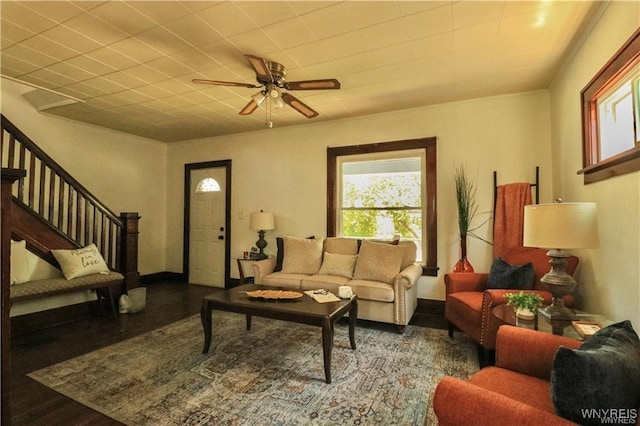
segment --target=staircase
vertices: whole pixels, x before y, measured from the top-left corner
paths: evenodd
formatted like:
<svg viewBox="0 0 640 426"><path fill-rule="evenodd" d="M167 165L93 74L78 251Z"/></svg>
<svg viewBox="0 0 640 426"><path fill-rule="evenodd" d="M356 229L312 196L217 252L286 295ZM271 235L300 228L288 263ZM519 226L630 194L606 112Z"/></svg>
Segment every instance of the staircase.
<svg viewBox="0 0 640 426"><path fill-rule="evenodd" d="M26 175L18 180L17 184L12 186L11 227L12 238L26 241L30 250L53 265L58 266L50 252L51 249L82 247L94 243L111 269L123 273L127 289L138 287L139 277L137 265L138 213L122 213L118 215L109 209L6 118L3 114L1 120L0 159L3 172L10 170L23 170Z"/></svg>

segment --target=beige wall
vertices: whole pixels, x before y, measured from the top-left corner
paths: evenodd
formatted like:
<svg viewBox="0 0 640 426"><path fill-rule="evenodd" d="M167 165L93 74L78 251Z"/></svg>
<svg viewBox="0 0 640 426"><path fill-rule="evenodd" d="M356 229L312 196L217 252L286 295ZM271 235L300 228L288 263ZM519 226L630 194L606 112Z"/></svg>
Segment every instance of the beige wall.
<svg viewBox="0 0 640 426"><path fill-rule="evenodd" d="M596 202L598 206L600 245L598 249L574 251L582 259L578 279L578 302L583 309L603 314L614 320L631 319L636 329L640 328L640 171L588 185L583 184L583 176L575 173L582 168L580 92L592 78L640 25L640 2L611 2L605 12L570 62L555 79L550 89L552 126L552 140L554 164L554 180L553 195L568 201Z"/></svg>
<svg viewBox="0 0 640 426"><path fill-rule="evenodd" d="M167 148L165 144L155 141L76 122L37 112L21 95L28 87L5 79L0 79L2 93L1 107L2 113L57 162L117 214L128 211L136 211L141 215L140 230L139 271L144 274L165 270L165 252L166 156Z"/></svg>
<svg viewBox="0 0 640 426"><path fill-rule="evenodd" d="M452 268L459 255L456 208L452 169L456 163L466 163L470 171L478 176L479 223L488 217L493 205L493 171L497 169L500 183L535 180L535 165L541 168L543 200L550 200L551 184L549 100L547 91L543 91L475 100L420 108L372 116L328 122L309 123L295 127L275 128L256 132L170 144L168 149L167 234L167 268L171 271L182 272L182 212L184 164L226 159L232 159L232 254L237 255L254 245L258 235L248 228L248 213L262 209L276 214L276 230L267 232L267 252L275 253L275 235L326 236L326 148L330 146L353 145L434 136L438 137L438 262L441 272L437 278L422 278L419 282L419 298L444 299L443 274ZM470 262L480 271L488 271L491 258L491 247L482 242L472 239L469 251ZM490 238L490 227L485 225L479 232Z"/></svg>

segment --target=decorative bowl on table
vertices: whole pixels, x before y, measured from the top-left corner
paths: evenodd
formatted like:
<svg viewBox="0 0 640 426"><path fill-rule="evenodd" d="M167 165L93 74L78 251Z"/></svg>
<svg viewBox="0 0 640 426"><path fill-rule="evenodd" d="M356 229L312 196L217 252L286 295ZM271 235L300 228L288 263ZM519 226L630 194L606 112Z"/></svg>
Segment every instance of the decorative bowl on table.
<svg viewBox="0 0 640 426"><path fill-rule="evenodd" d="M247 295L252 298L268 300L292 300L300 298L304 295L299 292L288 290L255 290L253 291L246 292Z"/></svg>

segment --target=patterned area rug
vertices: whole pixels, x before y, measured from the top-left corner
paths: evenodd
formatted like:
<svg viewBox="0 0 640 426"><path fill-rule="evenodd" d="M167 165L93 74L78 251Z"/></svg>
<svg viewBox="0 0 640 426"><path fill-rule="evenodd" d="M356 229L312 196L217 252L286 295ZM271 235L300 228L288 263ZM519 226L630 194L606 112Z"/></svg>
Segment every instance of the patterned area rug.
<svg viewBox="0 0 640 426"><path fill-rule="evenodd" d="M437 424L431 401L436 384L445 374L465 378L479 369L474 343L460 332L449 340L446 331L411 326L401 335L382 325L359 323L356 332L357 350L350 349L347 324L337 323L332 358L332 385L324 382L321 328L254 317L251 331L246 331L244 315L214 312L212 345L209 354L202 355L203 337L199 316L194 316L146 334L31 373L29 377L120 422L130 425L365 425L408 425Z"/></svg>

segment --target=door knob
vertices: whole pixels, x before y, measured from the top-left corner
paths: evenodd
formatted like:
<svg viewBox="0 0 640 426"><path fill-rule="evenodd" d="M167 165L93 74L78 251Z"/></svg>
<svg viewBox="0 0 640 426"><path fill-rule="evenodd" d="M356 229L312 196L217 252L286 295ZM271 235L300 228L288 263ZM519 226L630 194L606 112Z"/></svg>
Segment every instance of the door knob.
<svg viewBox="0 0 640 426"><path fill-rule="evenodd" d="M219 240L224 240L224 236L221 235L219 236L218 237Z"/></svg>

